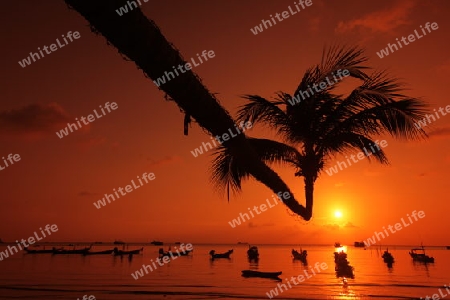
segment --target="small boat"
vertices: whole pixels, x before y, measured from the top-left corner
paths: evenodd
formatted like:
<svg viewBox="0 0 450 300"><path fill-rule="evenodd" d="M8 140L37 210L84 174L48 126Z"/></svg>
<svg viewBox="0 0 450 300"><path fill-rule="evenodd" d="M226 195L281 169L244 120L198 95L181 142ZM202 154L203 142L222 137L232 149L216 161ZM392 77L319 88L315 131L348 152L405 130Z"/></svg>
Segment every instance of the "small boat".
<svg viewBox="0 0 450 300"><path fill-rule="evenodd" d="M450 246L446 246L446 249L449 250L450 250Z"/></svg>
<svg viewBox="0 0 450 300"><path fill-rule="evenodd" d="M302 262L306 262L307 255L307 251L305 250L300 249L300 251L298 251L294 249L292 249L291 253L292 253L294 260L301 260Z"/></svg>
<svg viewBox="0 0 450 300"><path fill-rule="evenodd" d="M265 272L250 270L243 270L242 272L242 276L245 277L258 277L263 278L280 279L279 277L282 273L281 271L277 272Z"/></svg>
<svg viewBox="0 0 450 300"><path fill-rule="evenodd" d="M151 244L156 246L160 246L164 244L164 243L160 241L155 241L155 240L150 243Z"/></svg>
<svg viewBox="0 0 450 300"><path fill-rule="evenodd" d="M354 274L353 272L354 268L352 267L347 259L347 254L343 251L339 251L341 252L336 252L334 253L335 263L335 269L336 275L337 277L341 277L354 278Z"/></svg>
<svg viewBox="0 0 450 300"><path fill-rule="evenodd" d="M211 255L211 259L215 259L224 258L229 259L231 254L233 253L233 249L230 250L224 253L220 253L216 254L215 251L216 250L212 250L208 253Z"/></svg>
<svg viewBox="0 0 450 300"><path fill-rule="evenodd" d="M126 243L120 240L115 240L113 243L113 244L118 245L123 245Z"/></svg>
<svg viewBox="0 0 450 300"><path fill-rule="evenodd" d="M339 252L334 252L334 255L335 263L338 263L339 261L346 260L347 258L347 253L343 252L345 251L341 251Z"/></svg>
<svg viewBox="0 0 450 300"><path fill-rule="evenodd" d="M365 247L365 246L364 242L354 242L354 247L359 247L361 248Z"/></svg>
<svg viewBox="0 0 450 300"><path fill-rule="evenodd" d="M423 246L421 248L417 248L411 249L411 251L409 253L413 260L414 261L416 261L424 263L434 263L434 257L427 256L425 253L425 250Z"/></svg>
<svg viewBox="0 0 450 300"><path fill-rule="evenodd" d="M86 251L86 252L82 254L84 255L110 255L114 252L114 248L113 250L96 251Z"/></svg>
<svg viewBox="0 0 450 300"><path fill-rule="evenodd" d="M171 257L187 256L194 250L185 250L181 252L174 252L169 249L167 252L164 252L163 248L160 248L159 251L159 257L161 258L166 256L170 258Z"/></svg>
<svg viewBox="0 0 450 300"><path fill-rule="evenodd" d="M52 253L55 251L52 249L45 249L45 246L44 249L30 249L27 247L25 247L24 250L27 254L47 254ZM60 248L56 250L62 250L62 248Z"/></svg>
<svg viewBox="0 0 450 300"><path fill-rule="evenodd" d="M113 250L114 255L116 256L131 255L136 254L140 254L142 250L143 252L143 246L142 248L128 251L122 250L118 250L118 249L116 246Z"/></svg>
<svg viewBox="0 0 450 300"><path fill-rule="evenodd" d="M247 252L248 258L250 260L255 260L255 261L259 259L259 255L258 248L255 246L249 246L249 248Z"/></svg>
<svg viewBox="0 0 450 300"><path fill-rule="evenodd" d="M335 248L339 248L343 246L338 242L335 242L334 246Z"/></svg>
<svg viewBox="0 0 450 300"><path fill-rule="evenodd" d="M240 242L240 241L236 244L242 245L240 244L247 245L249 244L246 242Z"/></svg>
<svg viewBox="0 0 450 300"><path fill-rule="evenodd" d="M388 264L390 264L394 263L394 258L391 253L390 254L387 248L386 252L385 250L382 256L384 262Z"/></svg>
<svg viewBox="0 0 450 300"><path fill-rule="evenodd" d="M91 249L91 246L80 249L68 250L61 248L63 249L59 249L53 248L52 250L54 255L63 254L83 254Z"/></svg>

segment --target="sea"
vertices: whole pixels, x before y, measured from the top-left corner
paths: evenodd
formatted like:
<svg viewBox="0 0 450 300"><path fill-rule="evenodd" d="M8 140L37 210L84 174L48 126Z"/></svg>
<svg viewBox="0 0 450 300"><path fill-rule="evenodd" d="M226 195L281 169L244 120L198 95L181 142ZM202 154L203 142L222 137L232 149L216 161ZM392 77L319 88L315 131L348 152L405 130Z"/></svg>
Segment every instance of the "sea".
<svg viewBox="0 0 450 300"><path fill-rule="evenodd" d="M293 248L299 250L300 245L258 245L260 258L257 263L248 261L246 253L249 246L245 244L222 245L216 244L193 244L194 251L187 256L179 257L161 266L136 280L130 275L156 259L160 246L145 244L143 254L120 258L112 255L87 256L77 255L27 254L22 251L0 261L0 299L84 299L115 299L269 299L270 291L276 289L279 294L272 299L423 299L437 294L441 300L448 295L446 288L450 283L450 251L442 247L426 247L427 255L435 257L435 264L414 263L408 253L411 247L399 246L389 246L389 250L396 260L391 269L384 263L381 256L386 247L381 248L375 245L367 249L350 246L343 248L348 255L347 259L354 268L354 279L336 278L334 259L335 246L313 245L301 245L302 249L308 252L306 265L299 261L294 261L290 253ZM265 278L246 278L241 276L241 270L252 270L273 272L282 270L281 281ZM219 259L212 261L209 256L209 250L215 250L217 254L230 249L235 250L230 259ZM292 276L297 278L307 272L310 276L301 282L287 284ZM99 251L113 248L112 244L94 245L92 250ZM130 250L140 248L143 244L131 244L126 246ZM317 266L324 266L328 267L317 272ZM6 246L0 246L0 251L6 250ZM164 245L166 252L169 245ZM314 276L311 268L316 271ZM279 289L285 284L286 288Z"/></svg>

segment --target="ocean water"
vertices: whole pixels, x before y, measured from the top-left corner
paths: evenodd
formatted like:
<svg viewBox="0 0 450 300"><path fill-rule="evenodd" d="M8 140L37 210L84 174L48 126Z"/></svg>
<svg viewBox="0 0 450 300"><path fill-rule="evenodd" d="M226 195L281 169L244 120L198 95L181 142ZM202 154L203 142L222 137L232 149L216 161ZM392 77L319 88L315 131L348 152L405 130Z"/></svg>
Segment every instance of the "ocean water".
<svg viewBox="0 0 450 300"><path fill-rule="evenodd" d="M121 258L108 255L95 256L42 254L36 255L17 253L0 262L0 299L81 299L83 295L93 295L97 299L268 299L267 293L282 283L286 284L286 278L297 277L306 271L312 277L279 293L274 299L417 299L439 293L439 289L446 295L444 285L450 284L450 251L436 247L427 248L427 254L435 257L435 263L426 265L413 263L408 253L409 247L390 247L389 251L395 256L395 262L391 270L381 260L379 249L372 247L366 250L350 246L346 248L349 262L354 268L355 279L349 279L346 287L341 278L336 278L333 253L336 249L331 246L303 246L308 252L308 266L292 259L290 252L294 245L258 245L260 256L259 263L249 263L246 256L247 245L194 245L194 252L187 257L180 257L135 280L130 274L140 269L143 264L148 264L158 256L159 246L145 246L143 254L134 256L131 260L127 257ZM243 269L251 269L263 271L282 271L282 282L263 278L245 278L240 276ZM218 253L234 249L231 259L210 260L208 252L213 249ZM326 263L327 269L313 276L310 268L316 264ZM93 247L98 251L113 248L113 246L102 245ZM129 249L140 248L140 245L130 245ZM0 246L0 251L6 248Z"/></svg>

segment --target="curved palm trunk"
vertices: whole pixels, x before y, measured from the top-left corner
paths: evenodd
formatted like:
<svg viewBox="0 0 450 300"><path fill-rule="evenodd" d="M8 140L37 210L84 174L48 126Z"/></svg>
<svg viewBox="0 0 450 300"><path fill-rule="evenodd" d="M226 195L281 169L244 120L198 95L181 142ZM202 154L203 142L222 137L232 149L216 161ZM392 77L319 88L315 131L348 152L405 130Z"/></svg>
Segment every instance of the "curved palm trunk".
<svg viewBox="0 0 450 300"><path fill-rule="evenodd" d="M164 37L155 23L144 16L139 8L120 16L114 11L128 2L124 0L64 0L69 6L74 9L89 22L93 31L104 36L110 44L117 48L119 52L135 62L138 67L143 70L144 74L154 80L163 75L165 71L171 71L173 66L184 65L185 63L180 54ZM165 83L160 88L175 101L184 112L196 120L200 126L206 129L213 135L221 135L230 128L234 128L235 122L227 112L201 82L198 76L191 71L189 71ZM248 142L243 133L223 144L233 152L237 160L246 164L249 168L249 172L259 181L267 186L276 193L290 191L288 187L277 174L260 160ZM304 207L297 202L293 196L284 203L295 213L309 221L310 216Z"/></svg>
<svg viewBox="0 0 450 300"><path fill-rule="evenodd" d="M312 176L306 176L304 180L305 184L305 190L306 206L306 210L307 218L308 220L312 217L313 202L314 182L315 182Z"/></svg>

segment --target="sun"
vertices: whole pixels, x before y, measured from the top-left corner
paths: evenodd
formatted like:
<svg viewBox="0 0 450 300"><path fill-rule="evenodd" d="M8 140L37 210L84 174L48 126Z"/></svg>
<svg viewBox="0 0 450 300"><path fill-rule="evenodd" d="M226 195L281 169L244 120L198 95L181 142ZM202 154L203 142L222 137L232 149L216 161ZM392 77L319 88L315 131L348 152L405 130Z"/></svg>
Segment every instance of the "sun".
<svg viewBox="0 0 450 300"><path fill-rule="evenodd" d="M336 218L341 218L342 216L342 212L340 211L336 211L335 210L334 215Z"/></svg>

